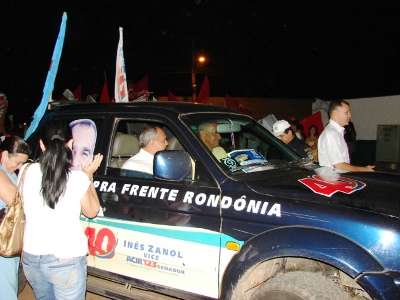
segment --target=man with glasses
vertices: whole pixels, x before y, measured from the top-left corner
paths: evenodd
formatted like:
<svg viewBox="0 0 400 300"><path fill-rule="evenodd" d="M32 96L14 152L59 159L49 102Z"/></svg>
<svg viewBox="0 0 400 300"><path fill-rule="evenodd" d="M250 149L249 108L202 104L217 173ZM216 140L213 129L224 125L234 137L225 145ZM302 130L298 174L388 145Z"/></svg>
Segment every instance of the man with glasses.
<svg viewBox="0 0 400 300"><path fill-rule="evenodd" d="M330 101L329 110L328 108L329 123L325 128L321 134L318 141L318 153L319 163L321 166L332 167L336 169L347 171L374 171L374 166L355 166L350 164L350 161L347 144L344 138L344 126L348 125L351 117L350 106L348 102L341 100Z"/></svg>
<svg viewBox="0 0 400 300"><path fill-rule="evenodd" d="M139 139L140 149L138 153L127 160L121 168L124 169L142 172L147 173L153 175L153 168L154 156L156 152L160 151L165 150L168 145L167 137L164 131L160 127L148 124L143 129L140 134Z"/></svg>
<svg viewBox="0 0 400 300"><path fill-rule="evenodd" d="M199 125L199 134L200 138L217 159L220 160L227 157L227 153L226 152L219 144L221 139L221 135L217 132L217 123L210 122L206 122Z"/></svg>

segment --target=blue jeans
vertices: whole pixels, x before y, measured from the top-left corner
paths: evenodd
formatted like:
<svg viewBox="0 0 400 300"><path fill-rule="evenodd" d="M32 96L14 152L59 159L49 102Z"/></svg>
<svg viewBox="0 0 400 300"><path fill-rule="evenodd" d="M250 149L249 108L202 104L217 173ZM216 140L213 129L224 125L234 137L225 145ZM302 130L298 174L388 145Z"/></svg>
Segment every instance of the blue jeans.
<svg viewBox="0 0 400 300"><path fill-rule="evenodd" d="M32 288L37 300L52 300L56 299L71 300L84 300L86 291L87 267L87 261L85 256L78 257L66 260L59 259L53 255L34 255L24 252L23 253L23 260L22 264L25 275Z"/></svg>
<svg viewBox="0 0 400 300"><path fill-rule="evenodd" d="M0 300L17 300L18 288L18 277L19 263L20 259L19 256L15 257L6 257L0 256Z"/></svg>

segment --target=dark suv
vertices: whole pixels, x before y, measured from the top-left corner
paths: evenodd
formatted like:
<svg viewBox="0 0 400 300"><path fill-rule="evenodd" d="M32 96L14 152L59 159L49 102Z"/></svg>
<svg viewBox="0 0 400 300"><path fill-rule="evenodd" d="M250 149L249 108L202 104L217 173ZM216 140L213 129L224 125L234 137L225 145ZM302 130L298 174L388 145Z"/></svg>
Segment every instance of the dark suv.
<svg viewBox="0 0 400 300"><path fill-rule="evenodd" d="M33 149L33 159L39 158L38 132L43 124L53 119L62 119L69 122L79 119L91 119L98 129L94 152L104 154L104 160L93 180L101 202L102 213L94 219L86 219L82 214L81 221L89 242L88 271L89 275L88 290L115 299L159 299L165 297L194 299L400 299L400 176L387 173L338 173L333 169L320 167L310 160L301 158L252 118L224 108L187 103L143 102L102 104L66 102L52 105L43 118L37 130L27 139ZM139 151L138 136L146 124L160 126L166 134L169 144L168 149L155 153L153 174L130 171L122 168L124 162ZM218 160L199 137L199 125L207 122L217 124L217 133L221 136L220 144L227 156Z"/></svg>

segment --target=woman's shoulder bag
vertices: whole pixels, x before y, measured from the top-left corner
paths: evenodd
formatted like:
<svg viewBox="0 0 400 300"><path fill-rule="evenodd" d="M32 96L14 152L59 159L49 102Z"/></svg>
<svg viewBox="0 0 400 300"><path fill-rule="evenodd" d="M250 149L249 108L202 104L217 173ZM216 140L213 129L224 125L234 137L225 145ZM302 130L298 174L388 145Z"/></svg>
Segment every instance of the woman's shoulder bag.
<svg viewBox="0 0 400 300"><path fill-rule="evenodd" d="M16 256L21 254L23 245L23 239L25 228L25 217L23 209L23 198L21 192L23 187L25 175L27 170L31 164L28 164L24 169L23 173L20 180L18 184L17 191L14 197L13 202L9 205L7 210L2 218L0 225L0 255L7 257Z"/></svg>

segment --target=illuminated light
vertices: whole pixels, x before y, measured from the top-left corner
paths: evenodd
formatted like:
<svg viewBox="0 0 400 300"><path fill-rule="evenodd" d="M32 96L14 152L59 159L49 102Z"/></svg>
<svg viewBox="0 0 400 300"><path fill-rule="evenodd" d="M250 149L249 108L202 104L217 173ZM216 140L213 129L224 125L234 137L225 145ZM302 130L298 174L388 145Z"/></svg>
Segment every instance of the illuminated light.
<svg viewBox="0 0 400 300"><path fill-rule="evenodd" d="M240 250L240 245L236 242L227 242L226 244L226 248L229 250L238 251Z"/></svg>
<svg viewBox="0 0 400 300"><path fill-rule="evenodd" d="M381 235L381 242L385 247L389 245L394 243L395 239L395 234L393 232L389 231L382 231L380 235Z"/></svg>
<svg viewBox="0 0 400 300"><path fill-rule="evenodd" d="M201 56L198 58L198 60L201 64L202 63L205 61L205 57Z"/></svg>

